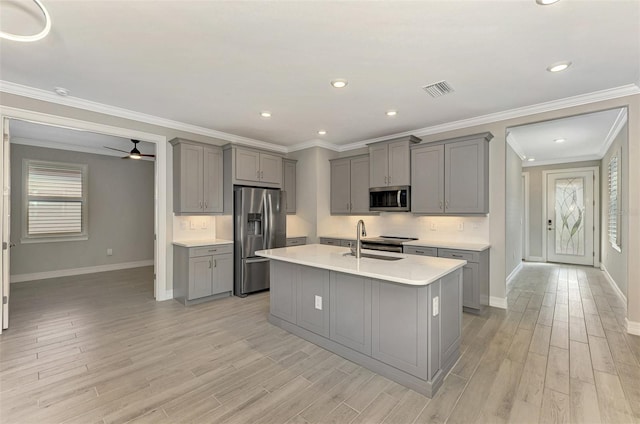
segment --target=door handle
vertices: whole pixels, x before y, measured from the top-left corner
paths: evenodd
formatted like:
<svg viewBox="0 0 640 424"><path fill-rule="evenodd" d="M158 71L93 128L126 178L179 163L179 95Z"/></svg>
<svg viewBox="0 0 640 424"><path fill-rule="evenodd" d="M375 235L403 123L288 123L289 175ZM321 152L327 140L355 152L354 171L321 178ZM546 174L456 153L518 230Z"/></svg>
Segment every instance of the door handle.
<svg viewBox="0 0 640 424"><path fill-rule="evenodd" d="M208 206L208 202L206 200L204 203L204 207L206 210Z"/></svg>
<svg viewBox="0 0 640 424"><path fill-rule="evenodd" d="M388 184L391 184L392 180L391 176L389 174L388 179Z"/></svg>
<svg viewBox="0 0 640 424"><path fill-rule="evenodd" d="M387 176L383 177L385 178L384 182L385 180L385 185L389 184L388 183L388 177Z"/></svg>
<svg viewBox="0 0 640 424"><path fill-rule="evenodd" d="M246 264L250 264L263 262L267 262L270 260L267 258L260 258L258 259L246 259L245 262Z"/></svg>
<svg viewBox="0 0 640 424"><path fill-rule="evenodd" d="M443 208L443 202L441 201L439 201L439 209L442 210Z"/></svg>
<svg viewBox="0 0 640 424"><path fill-rule="evenodd" d="M212 267L212 262L213 261L209 260L209 269L213 268Z"/></svg>
<svg viewBox="0 0 640 424"><path fill-rule="evenodd" d="M264 172L262 171L259 173L261 174L260 178L263 179L264 179Z"/></svg>
<svg viewBox="0 0 640 424"><path fill-rule="evenodd" d="M397 206L400 207L401 207L401 190L398 190L397 193Z"/></svg>
<svg viewBox="0 0 640 424"><path fill-rule="evenodd" d="M213 267L216 268L217 266L217 262L215 258L213 261Z"/></svg>

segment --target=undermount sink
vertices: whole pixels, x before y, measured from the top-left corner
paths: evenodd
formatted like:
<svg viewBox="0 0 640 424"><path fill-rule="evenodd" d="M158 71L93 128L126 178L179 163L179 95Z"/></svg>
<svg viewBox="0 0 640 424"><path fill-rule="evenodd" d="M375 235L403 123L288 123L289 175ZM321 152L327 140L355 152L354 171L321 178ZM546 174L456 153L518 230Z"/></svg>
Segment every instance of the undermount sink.
<svg viewBox="0 0 640 424"><path fill-rule="evenodd" d="M400 257L396 257L379 255L364 253L362 253L361 256L363 258L367 258L380 260L391 261L395 261L404 259ZM355 253L349 252L343 254L343 256L348 256L355 257Z"/></svg>

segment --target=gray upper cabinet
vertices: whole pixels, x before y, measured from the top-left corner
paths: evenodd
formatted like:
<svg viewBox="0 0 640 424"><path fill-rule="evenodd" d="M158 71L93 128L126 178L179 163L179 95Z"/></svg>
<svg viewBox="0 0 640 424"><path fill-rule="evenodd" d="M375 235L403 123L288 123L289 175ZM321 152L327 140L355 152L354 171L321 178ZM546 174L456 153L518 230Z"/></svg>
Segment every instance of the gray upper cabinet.
<svg viewBox="0 0 640 424"><path fill-rule="evenodd" d="M178 214L189 213L223 213L223 162L222 149L218 147L199 144L179 139L174 139L170 141L173 146L174 188L174 212Z"/></svg>
<svg viewBox="0 0 640 424"><path fill-rule="evenodd" d="M360 156L331 160L331 191L330 204L332 214L370 214L369 209L369 155Z"/></svg>
<svg viewBox="0 0 640 424"><path fill-rule="evenodd" d="M489 142L493 136L489 133L480 134L442 141L436 144L429 144L412 148L411 157L412 212L422 214L447 215L462 215L485 214L489 213Z"/></svg>
<svg viewBox="0 0 640 424"><path fill-rule="evenodd" d="M281 186L283 169L282 166L282 157L271 154L243 148L235 148L235 179L239 184L256 183L261 183L268 186Z"/></svg>
<svg viewBox="0 0 640 424"><path fill-rule="evenodd" d="M410 136L374 144L369 146L370 165L369 176L370 187L403 186L410 185L410 151L409 146L413 143L420 142L419 138L413 136Z"/></svg>
<svg viewBox="0 0 640 424"><path fill-rule="evenodd" d="M296 214L296 160L283 159L283 189L286 194L286 210L287 214Z"/></svg>

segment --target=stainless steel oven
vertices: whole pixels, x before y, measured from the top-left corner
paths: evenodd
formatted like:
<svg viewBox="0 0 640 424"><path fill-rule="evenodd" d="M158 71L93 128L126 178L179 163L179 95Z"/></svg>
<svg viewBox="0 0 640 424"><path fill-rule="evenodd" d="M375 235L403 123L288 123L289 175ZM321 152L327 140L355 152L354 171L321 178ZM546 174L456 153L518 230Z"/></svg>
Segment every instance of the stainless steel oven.
<svg viewBox="0 0 640 424"><path fill-rule="evenodd" d="M361 240L363 250L364 249L393 252L402 253L403 251L403 243L405 242L417 240L417 238L409 237L383 236L375 237L365 238Z"/></svg>
<svg viewBox="0 0 640 424"><path fill-rule="evenodd" d="M395 187L369 188L369 211L391 211L406 212L410 211L410 186L397 186Z"/></svg>

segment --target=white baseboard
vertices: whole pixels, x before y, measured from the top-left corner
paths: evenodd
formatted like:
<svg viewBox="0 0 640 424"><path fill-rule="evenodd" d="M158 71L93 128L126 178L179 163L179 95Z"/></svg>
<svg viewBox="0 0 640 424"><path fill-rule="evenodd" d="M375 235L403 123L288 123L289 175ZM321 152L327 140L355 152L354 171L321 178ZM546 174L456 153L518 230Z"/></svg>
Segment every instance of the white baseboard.
<svg viewBox="0 0 640 424"><path fill-rule="evenodd" d="M164 292L157 295L156 297L156 301L162 301L169 300L173 299L173 290L165 290Z"/></svg>
<svg viewBox="0 0 640 424"><path fill-rule="evenodd" d="M35 280L46 279L70 276L94 273L126 269L149 266L154 265L154 259L147 260L121 263L78 268L58 270L54 271L43 272L23 274L10 275L10 283L16 283Z"/></svg>
<svg viewBox="0 0 640 424"><path fill-rule="evenodd" d="M508 285L512 282L511 281L518 273L523 267L523 262L520 262L509 275L506 280L506 284Z"/></svg>
<svg viewBox="0 0 640 424"><path fill-rule="evenodd" d="M544 258L542 257L534 256L530 256L525 260L528 262L545 262Z"/></svg>
<svg viewBox="0 0 640 424"><path fill-rule="evenodd" d="M490 296L489 303L490 306L502 309L507 309L507 300L506 298Z"/></svg>
<svg viewBox="0 0 640 424"><path fill-rule="evenodd" d="M627 333L640 336L640 322L637 322L629 321L628 318L625 318L626 323L626 327Z"/></svg>
<svg viewBox="0 0 640 424"><path fill-rule="evenodd" d="M616 293L624 303L625 305L627 304L627 300L626 295L622 292L618 286L615 281L609 273L605 266L601 262L600 267L601 271L602 270L605 277L609 283Z"/></svg>

